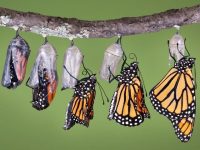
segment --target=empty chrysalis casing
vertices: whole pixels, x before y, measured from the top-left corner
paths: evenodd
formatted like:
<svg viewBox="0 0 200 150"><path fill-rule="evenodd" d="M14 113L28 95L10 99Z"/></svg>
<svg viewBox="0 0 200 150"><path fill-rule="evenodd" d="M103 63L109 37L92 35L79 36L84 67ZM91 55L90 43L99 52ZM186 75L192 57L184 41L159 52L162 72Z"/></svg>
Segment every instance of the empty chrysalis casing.
<svg viewBox="0 0 200 150"><path fill-rule="evenodd" d="M184 56L185 48L185 41L183 37L177 32L177 33L173 35L171 39L169 41L169 51L174 58L175 56L176 61L178 61ZM171 62L172 57L171 59L171 55L169 58Z"/></svg>
<svg viewBox="0 0 200 150"><path fill-rule="evenodd" d="M54 47L50 44L47 42L39 48L38 54L29 79L27 82L27 86L28 86L33 89L33 96L32 105L35 109L40 110L42 110L48 107L53 100L54 96L55 96L58 80L56 68L56 51Z"/></svg>
<svg viewBox="0 0 200 150"><path fill-rule="evenodd" d="M73 45L71 45L67 50L65 53L64 58L64 64L63 64L67 69L67 70L64 68L63 67L62 84L62 90L66 89L67 88L74 88L77 83L77 80L73 78L73 77L77 78L79 74L80 67L83 59L83 56L78 48L79 47L77 47ZM68 70L68 72L66 71Z"/></svg>
<svg viewBox="0 0 200 150"><path fill-rule="evenodd" d="M12 40L9 45L7 51L7 55L4 67L4 69L1 83L2 83L3 86L8 88L9 89L13 89L17 87L17 86L21 84L25 76L26 71L26 67L28 59L30 53L30 49L28 43L17 33L16 37L12 39Z"/></svg>
<svg viewBox="0 0 200 150"><path fill-rule="evenodd" d="M103 79L108 81L109 80L110 71L115 74L115 72L120 61L123 55L123 51L121 45L122 44L117 43L113 43L115 44L110 45L106 50L104 54L104 57L100 72L100 77ZM109 69L108 69L110 66L110 70L109 72Z"/></svg>

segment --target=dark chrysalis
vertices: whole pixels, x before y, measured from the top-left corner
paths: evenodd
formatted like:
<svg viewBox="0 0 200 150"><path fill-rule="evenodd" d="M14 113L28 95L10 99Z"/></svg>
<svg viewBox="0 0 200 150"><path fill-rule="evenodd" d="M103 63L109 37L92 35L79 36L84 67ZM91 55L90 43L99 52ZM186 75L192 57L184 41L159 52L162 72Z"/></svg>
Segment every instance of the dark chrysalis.
<svg viewBox="0 0 200 150"><path fill-rule="evenodd" d="M33 89L33 96L32 105L35 109L40 110L46 109L50 104L53 101L56 91L58 80L56 68L56 51L54 47L50 44L48 42L46 43L40 47L36 60L29 79L27 82L27 86Z"/></svg>
<svg viewBox="0 0 200 150"><path fill-rule="evenodd" d="M27 42L18 34L18 30L15 38L13 38L8 47L7 51L7 55L4 67L4 70L2 78L2 82L1 82L3 86L8 88L9 89L13 89L17 87L17 86L21 84L25 76L26 71L26 67L28 59L30 52L29 46Z"/></svg>

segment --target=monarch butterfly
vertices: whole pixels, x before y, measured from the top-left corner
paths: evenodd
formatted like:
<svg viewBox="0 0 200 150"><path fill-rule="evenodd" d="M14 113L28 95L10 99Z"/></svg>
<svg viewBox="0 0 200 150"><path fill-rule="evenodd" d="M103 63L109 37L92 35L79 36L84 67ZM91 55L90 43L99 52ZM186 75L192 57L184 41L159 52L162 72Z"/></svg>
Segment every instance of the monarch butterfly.
<svg viewBox="0 0 200 150"><path fill-rule="evenodd" d="M45 67L42 71L38 70L38 75L39 81L38 86L33 89L33 96L32 105L35 109L40 110L46 109L50 104L52 102L55 95L57 85L57 81L55 80L51 82L50 77L49 79L48 73L46 68Z"/></svg>
<svg viewBox="0 0 200 150"><path fill-rule="evenodd" d="M104 101L102 93L103 92L107 99L108 102L108 98L105 93L105 92L102 87L98 82L96 79L95 74L90 74L88 69L86 68L85 67L83 62L82 60L82 64L84 68L84 70L88 76L79 80L72 76L72 75L67 69L65 65L64 67L66 71L67 71L70 76L77 80L77 84L75 85L75 89L74 94L72 99L69 103L66 112L66 116L64 125L64 129L67 130L68 130L75 125L75 123L81 124L87 127L89 126L89 123L91 119L93 119L94 112L93 109L94 102L96 94L95 86L96 84L97 83L99 87L103 101L103 105L104 103Z"/></svg>
<svg viewBox="0 0 200 150"><path fill-rule="evenodd" d="M41 110L46 109L50 104L52 102L56 92L57 84L58 80L56 68L56 52L54 48L53 48L51 44L47 43L47 41L45 41L45 43L40 47L38 55L30 76L27 82L27 86L33 89L33 94L32 105L34 109Z"/></svg>
<svg viewBox="0 0 200 150"><path fill-rule="evenodd" d="M195 86L194 79L192 74L192 70L193 66L195 63L195 58L192 58L188 56L183 56L179 61L175 62L175 64L164 77L150 92L150 99L155 109L161 114L167 117L172 123L175 130L175 132L177 136L182 142L185 142L190 141L189 140L192 135L194 125L196 109L195 92ZM173 61L176 61L174 57L170 56L175 60Z"/></svg>
<svg viewBox="0 0 200 150"><path fill-rule="evenodd" d="M124 126L128 126L130 127L140 125L144 120L144 118L150 118L150 114L147 108L145 103L143 86L139 75L138 74L139 69L138 66L138 62L136 61L131 63L130 66L127 63L128 67L124 68L124 66L126 63L126 57L124 53L124 62L121 68L121 75L119 75L115 77L114 76L110 70L110 74L111 76L112 74L113 78L112 80L110 75L109 81L112 82L115 78L118 82L118 86L112 98L111 104L109 112L108 119L113 119L118 123Z"/></svg>
<svg viewBox="0 0 200 150"><path fill-rule="evenodd" d="M7 89L15 88L22 83L23 80L25 76L26 71L26 67L28 59L30 53L30 49L28 43L18 34L18 30L16 33L16 37L12 39L7 50L7 55L2 78L2 84L3 86L9 88Z"/></svg>

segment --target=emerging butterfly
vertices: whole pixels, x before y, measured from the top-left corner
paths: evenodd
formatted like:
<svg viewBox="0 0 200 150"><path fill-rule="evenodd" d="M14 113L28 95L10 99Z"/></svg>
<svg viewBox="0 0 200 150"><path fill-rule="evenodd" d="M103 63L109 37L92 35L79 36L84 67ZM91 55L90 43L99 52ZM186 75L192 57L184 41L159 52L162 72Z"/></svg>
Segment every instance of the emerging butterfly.
<svg viewBox="0 0 200 150"><path fill-rule="evenodd" d="M7 55L5 63L4 70L2 78L2 84L3 86L9 88L7 89L15 88L22 83L23 80L25 76L26 71L26 67L28 59L30 53L30 49L28 43L18 34L18 30L16 33L16 37L12 39L7 50Z"/></svg>
<svg viewBox="0 0 200 150"><path fill-rule="evenodd" d="M56 51L51 44L46 41L40 48L34 65L30 76L27 82L27 86L31 88L32 88L33 94L32 104L33 108L37 109L38 110L43 110L45 109L50 105L54 98L56 91L58 80L56 68Z"/></svg>
<svg viewBox="0 0 200 150"><path fill-rule="evenodd" d="M87 127L89 126L89 123L91 119L93 119L94 112L93 111L93 106L95 98L96 93L95 88L96 82L99 86L99 88L102 95L102 91L100 90L103 90L104 95L105 93L105 92L101 86L97 81L95 75L96 74L90 74L82 62L84 68L86 72L89 76L81 79L82 80L79 80L72 76L65 66L64 67L67 72L75 79L77 80L77 83L74 89L75 89L74 94L72 99L69 103L66 112L66 117L64 125L64 129L67 130L68 130L75 125L75 123L81 124Z"/></svg>
<svg viewBox="0 0 200 150"><path fill-rule="evenodd" d="M174 57L173 57L170 52L171 57L175 60L175 64L164 77L150 92L150 98L153 105L156 110L161 114L165 116L172 122L175 132L177 136L182 142L186 142L189 141L189 140L192 135L194 125L196 109L195 92L195 86L194 79L192 74L192 70L193 66L195 63L195 58L192 58L188 56L183 56L177 63ZM188 54L190 53L187 50Z"/></svg>
<svg viewBox="0 0 200 150"><path fill-rule="evenodd" d="M52 102L56 92L57 82L56 80L53 80L51 84L51 80L49 76L46 68L42 69L44 70L38 70L38 77L39 81L38 86L33 89L33 96L32 105L35 109L40 110L46 109L50 104Z"/></svg>
<svg viewBox="0 0 200 150"><path fill-rule="evenodd" d="M111 79L111 75L109 80L111 83L115 78L118 82L118 86L112 98L111 104L109 112L108 119L113 119L118 123L122 125L131 127L134 126L140 125L144 120L144 118L150 118L150 114L147 108L145 103L143 85L141 81L140 77L138 74L138 70L140 73L138 66L138 62L136 61L131 63L130 66L126 63L127 58L126 57L124 53L124 57L123 59L124 61L121 68L121 75L114 76L111 71L110 70L110 74L114 77ZM129 66L124 68L125 64Z"/></svg>

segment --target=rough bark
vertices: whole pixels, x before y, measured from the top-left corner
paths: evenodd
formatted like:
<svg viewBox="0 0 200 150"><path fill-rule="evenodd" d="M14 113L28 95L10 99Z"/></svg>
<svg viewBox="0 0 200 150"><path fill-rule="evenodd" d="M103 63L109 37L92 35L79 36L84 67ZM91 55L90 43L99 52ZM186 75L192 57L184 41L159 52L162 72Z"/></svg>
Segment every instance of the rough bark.
<svg viewBox="0 0 200 150"><path fill-rule="evenodd" d="M195 5L195 6L178 9L174 9L168 10L164 12L154 14L146 16L136 17L126 17L118 19L106 20L89 21L85 20L81 20L74 18L64 18L49 16L42 15L37 13L27 12L22 12L0 7L0 26L4 26L12 28L18 28L23 31L32 32L39 34L43 34L49 36L54 36L72 39L73 38L106 38L115 36L120 35L130 35L139 34L147 32L155 32L164 29L173 27L175 25L183 26L184 25L196 23L200 23L200 5Z"/></svg>

